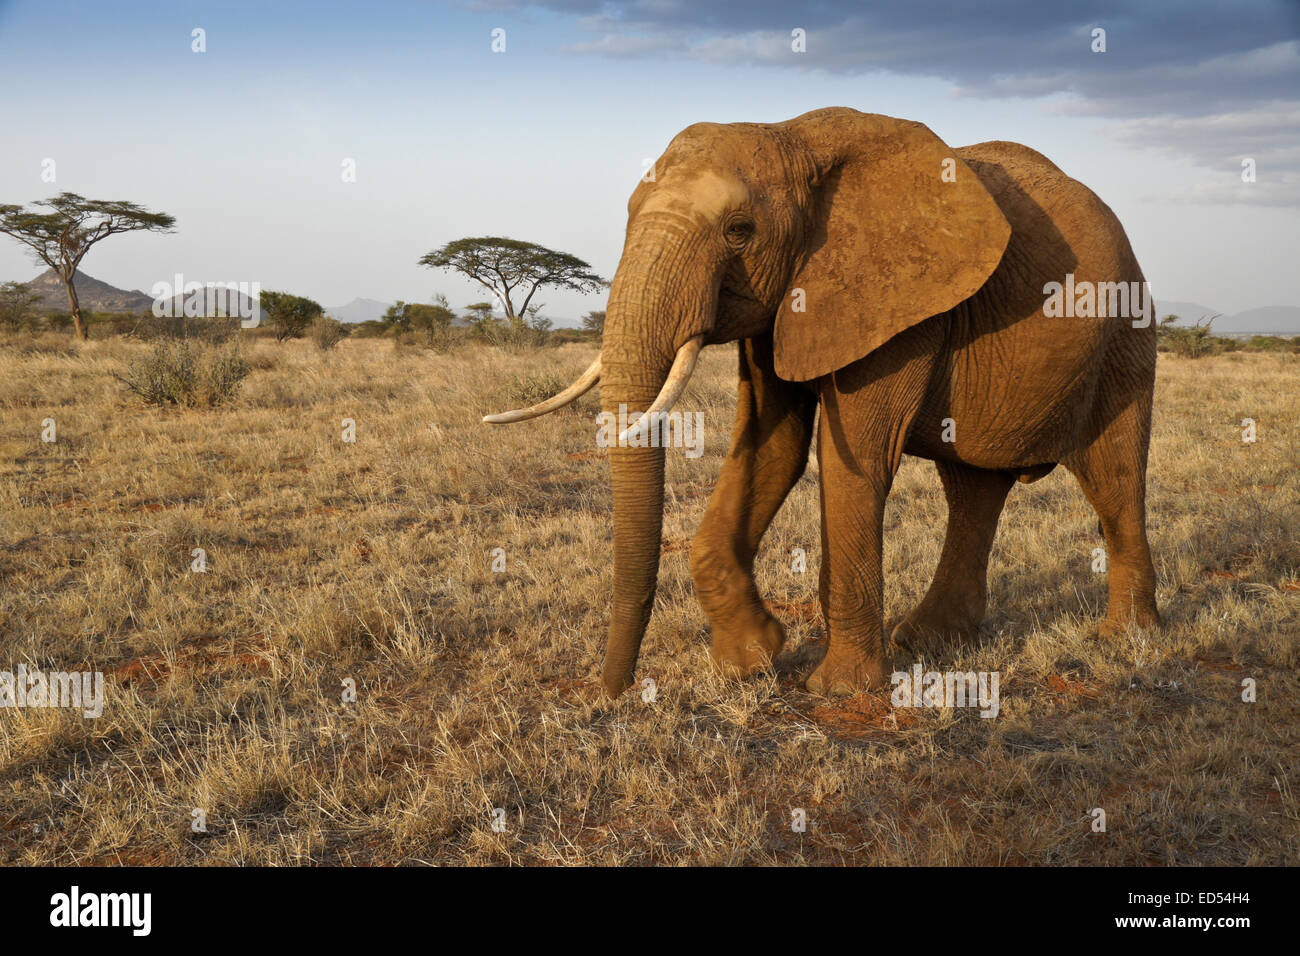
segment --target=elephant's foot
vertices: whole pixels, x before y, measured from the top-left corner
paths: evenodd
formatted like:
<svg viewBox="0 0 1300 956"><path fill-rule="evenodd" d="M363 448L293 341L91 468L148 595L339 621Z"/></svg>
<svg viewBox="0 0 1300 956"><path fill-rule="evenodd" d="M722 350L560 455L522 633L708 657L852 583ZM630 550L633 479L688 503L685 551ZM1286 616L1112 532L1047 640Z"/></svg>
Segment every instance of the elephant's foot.
<svg viewBox="0 0 1300 956"><path fill-rule="evenodd" d="M956 598L932 601L927 594L926 599L902 619L892 631L891 640L895 645L910 650L915 648L920 638L937 638L945 643L952 644L973 643L978 636L979 627L983 617L985 604L983 599L976 598L966 599Z"/></svg>
<svg viewBox="0 0 1300 956"><path fill-rule="evenodd" d="M778 620L765 614L761 616L756 615L740 624L721 624L712 621L712 639L710 656L718 670L725 676L735 678L744 678L768 667L785 642L785 630Z"/></svg>
<svg viewBox="0 0 1300 956"><path fill-rule="evenodd" d="M1099 625L1099 635L1105 639L1114 639L1122 636L1131 627L1146 629L1157 629L1162 623L1153 597L1138 597L1134 595L1130 601L1118 603L1114 598L1110 601L1107 616Z"/></svg>
<svg viewBox="0 0 1300 956"><path fill-rule="evenodd" d="M870 688L877 688L883 684L884 663L882 654L878 652L874 654L861 645L838 643L833 640L823 661L807 679L804 685L809 692L825 696L848 696Z"/></svg>

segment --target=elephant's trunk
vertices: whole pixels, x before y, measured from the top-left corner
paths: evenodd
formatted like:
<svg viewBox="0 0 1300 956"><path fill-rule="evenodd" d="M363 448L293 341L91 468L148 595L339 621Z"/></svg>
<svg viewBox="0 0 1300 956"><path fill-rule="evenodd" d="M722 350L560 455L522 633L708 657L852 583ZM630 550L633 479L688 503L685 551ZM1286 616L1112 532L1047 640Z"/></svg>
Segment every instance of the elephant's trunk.
<svg viewBox="0 0 1300 956"><path fill-rule="evenodd" d="M649 620L655 595L660 554L664 491L664 449L660 447L630 448L617 447L609 449L614 506L614 573L613 598L602 678L605 689L611 697L616 697L631 684L641 642ZM617 415L618 403L624 403L629 410L647 408L657 393L657 388L606 389L602 386L602 395L609 394L613 408L608 410Z"/></svg>
<svg viewBox="0 0 1300 956"><path fill-rule="evenodd" d="M603 410L618 418L621 408L629 418L650 408L669 379L670 365L676 380L688 375L699 342L690 343L688 361L673 363L678 350L706 330L716 307L716 279L682 283L682 260L692 252L681 240L662 229L630 236L611 289L601 360L601 400ZM614 567L613 600L602 678L606 693L615 698L632 683L635 665L654 601L660 556L664 493L665 450L658 443L634 441L609 448L614 509Z"/></svg>

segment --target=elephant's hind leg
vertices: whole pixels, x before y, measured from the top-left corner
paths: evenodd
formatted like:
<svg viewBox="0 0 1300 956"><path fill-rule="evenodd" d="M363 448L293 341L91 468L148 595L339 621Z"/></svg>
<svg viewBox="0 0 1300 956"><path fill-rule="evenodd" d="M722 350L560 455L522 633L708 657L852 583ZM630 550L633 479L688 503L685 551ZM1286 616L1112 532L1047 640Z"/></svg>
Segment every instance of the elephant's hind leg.
<svg viewBox="0 0 1300 956"><path fill-rule="evenodd" d="M973 638L984 616L987 600L987 571L989 555L1006 497L1016 477L1010 473L985 470L958 463L935 461L945 491L948 513L946 534L941 556L929 589L922 601L893 630L892 639L897 646L910 647L916 637L929 634L951 641Z"/></svg>
<svg viewBox="0 0 1300 956"><path fill-rule="evenodd" d="M1100 630L1104 637L1122 633L1129 625L1154 626L1161 623L1155 601L1155 576L1145 526L1145 480L1151 404L1149 394L1132 402L1106 425L1094 443L1066 462L1098 515L1107 548L1108 566L1108 612Z"/></svg>
<svg viewBox="0 0 1300 956"><path fill-rule="evenodd" d="M709 620L712 633L711 658L727 676L744 677L767 665L785 641L784 628L766 610L753 578L753 563L762 537L787 496L804 471L807 462L817 398L808 391L778 378L774 372L771 335L740 342L740 367L737 414L730 448L692 548L691 565L696 595Z"/></svg>

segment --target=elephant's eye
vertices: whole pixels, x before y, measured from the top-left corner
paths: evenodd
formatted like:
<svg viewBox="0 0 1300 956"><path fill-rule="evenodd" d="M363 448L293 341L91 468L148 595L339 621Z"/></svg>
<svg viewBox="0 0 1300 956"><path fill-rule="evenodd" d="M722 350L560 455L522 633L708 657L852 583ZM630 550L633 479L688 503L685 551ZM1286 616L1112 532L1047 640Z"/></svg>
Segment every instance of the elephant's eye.
<svg viewBox="0 0 1300 956"><path fill-rule="evenodd" d="M753 236L756 228L755 223L748 218L738 217L728 223L725 230L728 241L734 244L741 245L747 243Z"/></svg>

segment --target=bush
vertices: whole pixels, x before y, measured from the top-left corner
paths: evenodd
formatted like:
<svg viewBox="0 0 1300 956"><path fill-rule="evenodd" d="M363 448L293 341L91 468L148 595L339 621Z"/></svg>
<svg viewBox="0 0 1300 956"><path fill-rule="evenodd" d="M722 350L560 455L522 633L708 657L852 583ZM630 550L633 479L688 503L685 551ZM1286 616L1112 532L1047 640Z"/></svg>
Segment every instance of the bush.
<svg viewBox="0 0 1300 956"><path fill-rule="evenodd" d="M553 344L551 331L523 322L507 322L498 321L491 323L482 323L472 329L471 334L480 337L488 344L499 347L509 352L516 353L538 349Z"/></svg>
<svg viewBox="0 0 1300 956"><path fill-rule="evenodd" d="M6 282L0 285L0 328L11 330L34 330L39 324L39 316L34 308L41 298L40 294L32 291L27 284L16 282Z"/></svg>
<svg viewBox="0 0 1300 956"><path fill-rule="evenodd" d="M359 338L375 338L384 336L387 333L389 326L378 320L367 320L354 324L350 332L350 337Z"/></svg>
<svg viewBox="0 0 1300 956"><path fill-rule="evenodd" d="M1160 351L1167 351L1188 358L1199 358L1212 354L1217 351L1216 341L1211 334L1212 317L1198 321L1196 325L1191 327L1180 327L1173 325L1179 316L1169 315L1160 320L1157 330L1157 346Z"/></svg>
<svg viewBox="0 0 1300 956"><path fill-rule="evenodd" d="M1246 347L1253 351L1300 351L1300 337L1289 338L1276 335L1255 335L1246 343Z"/></svg>
<svg viewBox="0 0 1300 956"><path fill-rule="evenodd" d="M318 316L312 322L309 334L314 345L322 352L332 350L340 341L348 336L349 331L341 322L326 316Z"/></svg>
<svg viewBox="0 0 1300 956"><path fill-rule="evenodd" d="M233 398L249 371L249 366L236 347L203 346L183 340L171 342L162 341L155 344L148 355L130 364L126 376L117 376L130 390L140 396L146 404L155 406L174 405L186 407L216 407Z"/></svg>
<svg viewBox="0 0 1300 956"><path fill-rule="evenodd" d="M550 372L523 377L516 377L508 383L506 391L507 404L514 408L521 408L535 405L552 397L568 387L577 376L567 379ZM582 403L582 398L567 406L565 410L577 410Z"/></svg>
<svg viewBox="0 0 1300 956"><path fill-rule="evenodd" d="M82 315L86 321L89 338L105 339L117 336L131 336L141 320L141 316L130 313L96 313Z"/></svg>
<svg viewBox="0 0 1300 956"><path fill-rule="evenodd" d="M323 314L323 308L316 302L308 298L283 292L264 290L259 297L260 308L270 327L274 329L277 341L282 342L291 338L300 338L307 334L308 330L315 319Z"/></svg>
<svg viewBox="0 0 1300 956"><path fill-rule="evenodd" d="M183 315L158 317L150 313L145 313L136 319L129 333L131 337L150 342L161 340L181 341L188 340L210 345L222 345L229 341L240 329L240 319L236 317L188 317Z"/></svg>
<svg viewBox="0 0 1300 956"><path fill-rule="evenodd" d="M45 326L48 330L58 332L66 332L71 330L74 325L73 319L71 313L66 311L55 311L47 315L45 319Z"/></svg>

